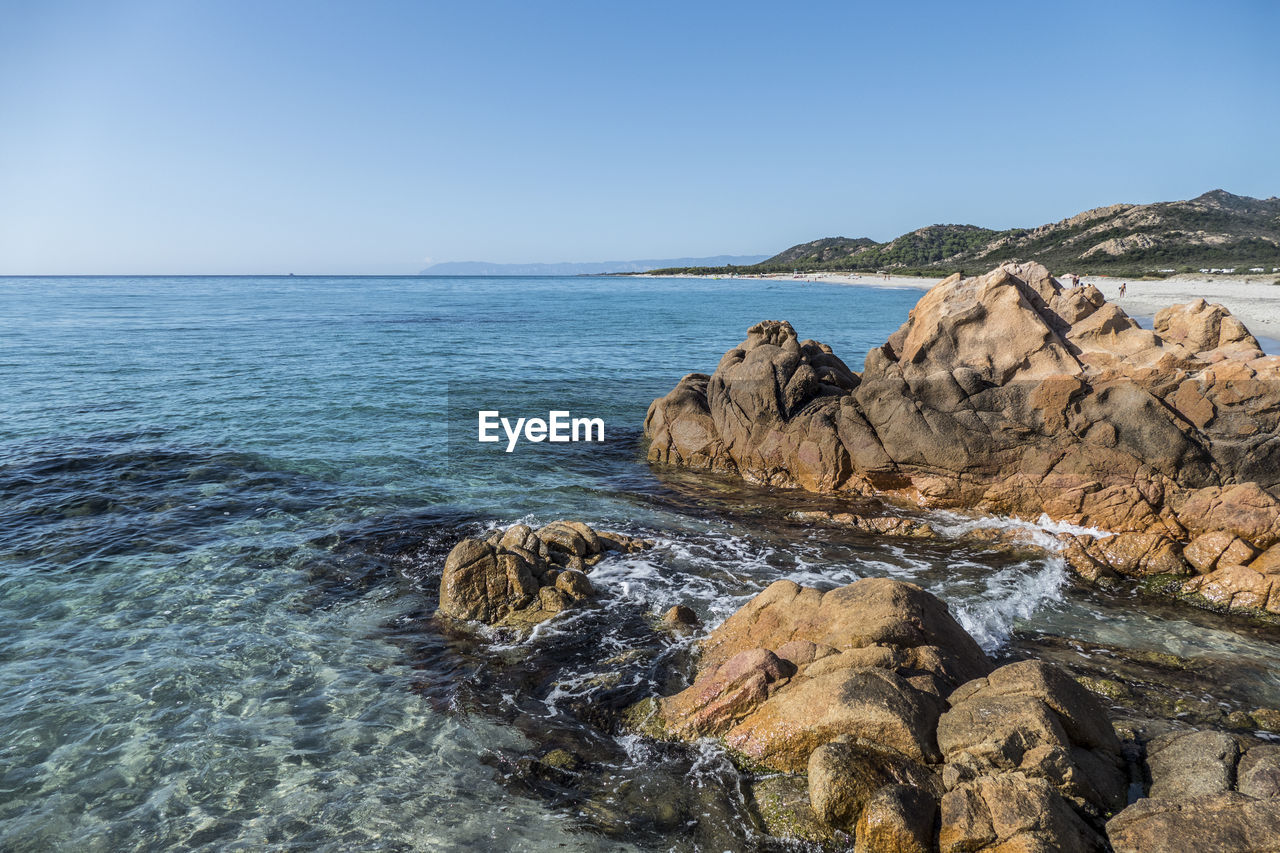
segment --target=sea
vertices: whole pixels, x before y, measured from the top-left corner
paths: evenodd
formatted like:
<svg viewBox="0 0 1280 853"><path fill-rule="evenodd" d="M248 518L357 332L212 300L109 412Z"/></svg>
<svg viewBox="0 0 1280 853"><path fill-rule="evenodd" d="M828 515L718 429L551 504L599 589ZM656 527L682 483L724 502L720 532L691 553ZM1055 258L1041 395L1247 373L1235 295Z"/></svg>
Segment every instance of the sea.
<svg viewBox="0 0 1280 853"><path fill-rule="evenodd" d="M627 704L687 685L697 639L777 578L828 588L877 575L916 582L943 598L959 621L998 659L1037 654L1126 682L1170 682L1174 660L1185 700L1232 710L1280 706L1280 642L1250 623L1163 604L1134 589L1097 591L1070 580L1044 520L927 515L949 537L928 541L874 537L795 518L796 509L847 509L837 500L649 466L641 432L648 405L690 371L710 372L756 321L783 318L860 370L866 354L903 323L921 290L743 279L291 277L93 277L0 279L0 850L250 850L770 850L741 774L715 744L663 745L627 732L617 722ZM653 540L651 551L610 558L591 572L597 601L543 625L527 639L435 619L443 558L458 540L519 522L536 525L565 518ZM604 422L603 442L477 442L478 412L542 419L557 409ZM673 604L692 606L702 623L692 634L654 627ZM1023 545L960 535L986 526L1021 533Z"/></svg>

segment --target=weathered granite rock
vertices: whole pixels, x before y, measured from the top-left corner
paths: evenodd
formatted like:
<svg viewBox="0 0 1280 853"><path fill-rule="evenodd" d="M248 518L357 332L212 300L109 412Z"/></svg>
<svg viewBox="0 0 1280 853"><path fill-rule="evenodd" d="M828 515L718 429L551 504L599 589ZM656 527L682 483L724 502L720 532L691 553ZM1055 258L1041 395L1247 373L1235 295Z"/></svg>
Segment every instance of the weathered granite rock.
<svg viewBox="0 0 1280 853"><path fill-rule="evenodd" d="M1274 853L1280 846L1280 804L1274 799L1258 799L1235 791L1175 799L1142 798L1107 822L1107 837L1116 853L1151 853L1155 851L1194 851L1198 853Z"/></svg>
<svg viewBox="0 0 1280 853"><path fill-rule="evenodd" d="M1152 779L1149 797L1175 799L1191 796L1220 794L1233 789L1240 752L1237 740L1224 732L1207 730L1192 732L1174 732L1154 739L1147 746L1147 763Z"/></svg>
<svg viewBox="0 0 1280 853"><path fill-rule="evenodd" d="M1264 573L1243 565L1226 565L1207 574L1192 578L1181 585L1180 591L1191 599L1202 602L1207 606L1231 610L1252 610L1280 614L1280 570Z"/></svg>
<svg viewBox="0 0 1280 853"><path fill-rule="evenodd" d="M987 673L991 667L983 651L950 614L945 604L916 585L883 578L869 578L824 593L783 579L772 584L713 631L703 644L703 668L717 665L742 650L761 647L814 657L803 661L804 665L835 652L856 652L869 660L876 654L903 656L903 661L922 671L934 672L953 687Z"/></svg>
<svg viewBox="0 0 1280 853"><path fill-rule="evenodd" d="M699 676L690 688L656 702L657 728L684 740L716 736L748 760L785 772L805 772L814 750L845 735L896 751L917 764L937 761L940 756L933 734L947 695L956 685L990 671L988 658L935 597L915 585L880 578L863 580L825 593L784 580L776 582L731 616L703 642Z"/></svg>
<svg viewBox="0 0 1280 853"><path fill-rule="evenodd" d="M663 623L667 625L684 628L694 627L700 623L696 612L686 605L674 605L665 612L662 618Z"/></svg>
<svg viewBox="0 0 1280 853"><path fill-rule="evenodd" d="M1104 840L1080 818L1045 779L1027 777L1019 771L979 777L948 792L941 800L939 846L942 853L971 853L975 851L1035 851L1039 853L1089 853L1106 849Z"/></svg>
<svg viewBox="0 0 1280 853"><path fill-rule="evenodd" d="M896 751L867 740L844 736L814 749L809 758L807 772L811 807L820 820L833 827L853 829L873 795L887 786L905 785L926 793L932 803L943 793L940 779L927 767Z"/></svg>
<svg viewBox="0 0 1280 853"><path fill-rule="evenodd" d="M1218 566L1246 565L1257 555L1257 551L1245 541L1227 531L1219 530L1199 535L1190 541L1183 550L1184 559L1198 572L1204 574L1208 573Z"/></svg>
<svg viewBox="0 0 1280 853"><path fill-rule="evenodd" d="M1280 746L1255 743L1215 730L1169 732L1148 742L1146 760L1151 780L1149 796L1138 800L1111 819L1105 828L1116 853L1133 853L1161 850L1191 850L1208 853L1280 850Z"/></svg>
<svg viewBox="0 0 1280 853"><path fill-rule="evenodd" d="M1171 306L1156 313L1154 329L1163 339L1180 345L1197 354L1227 348L1233 351L1240 351L1249 356L1260 349L1260 345L1239 320L1220 304L1210 304L1202 297L1184 305Z"/></svg>
<svg viewBox="0 0 1280 853"><path fill-rule="evenodd" d="M1115 533L1148 537L1081 542L1074 563L1088 576L1105 577L1103 569L1140 576L1188 574L1183 548L1206 534L1225 534L1240 543L1227 559L1240 560L1280 543L1280 372L1280 356L1265 356L1243 326L1222 307L1199 302L1162 312L1155 331L1145 330L1092 287L1065 289L1039 264L1006 265L981 277L945 279L925 294L902 327L868 355L862 374L852 373L825 345L799 339L790 324L770 320L753 326L742 344L726 353L713 375L691 374L649 408L645 426L651 461L736 473L751 481L818 491L883 496L925 506L967 508L1026 517L1042 515ZM1191 557L1221 565L1224 553L1196 547Z"/></svg>
<svg viewBox="0 0 1280 853"><path fill-rule="evenodd" d="M832 513L824 511L804 511L791 514L793 518L806 521L820 521L843 527L847 527L873 534L914 538L931 538L937 536L935 529L925 521L897 516L866 516L849 513Z"/></svg>
<svg viewBox="0 0 1280 853"><path fill-rule="evenodd" d="M1236 789L1243 794L1261 799L1271 799L1280 798L1280 745L1264 744L1251 746L1238 762L1236 776Z"/></svg>
<svg viewBox="0 0 1280 853"><path fill-rule="evenodd" d="M938 808L937 799L930 793L908 785L892 784L879 789L868 798L856 825L855 853L930 853L935 849L934 836Z"/></svg>
<svg viewBox="0 0 1280 853"><path fill-rule="evenodd" d="M1041 661L1022 661L996 669L987 677L963 685L949 696L951 707L938 721L937 740L946 762L942 780L952 789L978 776L1018 771L1029 778L1046 779L1056 791L1085 812L1096 815L1117 811L1125 806L1126 780L1120 742L1096 697L1063 671Z"/></svg>
<svg viewBox="0 0 1280 853"><path fill-rule="evenodd" d="M446 617L526 629L589 597L593 589L584 570L603 559L607 551L634 551L649 547L651 543L622 535L598 533L581 522L556 521L536 531L523 523L493 533L485 540L465 538L454 547L446 559L441 581L438 612Z"/></svg>

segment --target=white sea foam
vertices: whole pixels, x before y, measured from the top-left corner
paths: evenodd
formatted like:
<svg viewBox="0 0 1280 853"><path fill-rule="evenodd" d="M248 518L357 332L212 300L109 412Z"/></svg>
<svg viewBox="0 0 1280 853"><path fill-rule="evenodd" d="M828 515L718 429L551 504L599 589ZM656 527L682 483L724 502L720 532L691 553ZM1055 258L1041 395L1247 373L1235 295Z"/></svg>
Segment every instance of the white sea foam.
<svg viewBox="0 0 1280 853"><path fill-rule="evenodd" d="M1042 514L1035 522L1008 516L971 516L944 510L935 510L930 514L933 526L945 536L958 537L973 531L986 529L1007 531L1015 537L1053 552L1061 551L1061 544L1056 538L1058 534L1088 535L1098 538L1106 538L1113 534L1103 530L1050 519L1047 514Z"/></svg>
<svg viewBox="0 0 1280 853"><path fill-rule="evenodd" d="M1047 555L1039 564L1023 562L988 574L984 580L984 588L975 595L951 598L948 605L956 619L986 651L991 652L1006 644L1018 621L1031 619L1037 612L1062 600L1062 591L1067 581L1066 562L1058 555Z"/></svg>

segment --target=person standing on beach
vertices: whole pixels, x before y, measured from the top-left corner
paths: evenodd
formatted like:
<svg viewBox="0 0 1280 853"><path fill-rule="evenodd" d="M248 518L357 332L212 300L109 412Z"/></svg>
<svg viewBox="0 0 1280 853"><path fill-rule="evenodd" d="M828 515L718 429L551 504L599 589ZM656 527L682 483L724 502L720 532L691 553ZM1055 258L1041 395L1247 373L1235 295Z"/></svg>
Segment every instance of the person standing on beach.
<svg viewBox="0 0 1280 853"><path fill-rule="evenodd" d="M1127 288L1127 283L1122 282L1119 288L1119 296L1124 298Z"/></svg>

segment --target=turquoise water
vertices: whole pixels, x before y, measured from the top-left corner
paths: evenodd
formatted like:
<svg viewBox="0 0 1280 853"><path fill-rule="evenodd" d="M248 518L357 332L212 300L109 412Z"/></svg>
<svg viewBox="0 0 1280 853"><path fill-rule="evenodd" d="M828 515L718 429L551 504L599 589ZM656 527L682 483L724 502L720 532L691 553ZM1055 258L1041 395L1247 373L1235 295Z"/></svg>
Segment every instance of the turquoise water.
<svg viewBox="0 0 1280 853"><path fill-rule="evenodd" d="M1129 603L1070 588L1060 563L1037 552L982 551L974 545L895 542L803 527L785 518L789 508L822 500L649 469L640 432L647 405L690 370L708 371L760 319L780 318L831 346L853 367L903 321L921 291L737 280L317 278L0 278L0 792L0 849L173 849L745 849L764 844L747 819L735 772L716 751L667 749L615 732L608 711L679 681L688 640L653 635L648 619L675 603L691 603L711 626L776 577L830 586L875 573L915 580L944 596L965 625L993 652L1009 648L1015 629L1037 628L1065 638L1250 659L1262 669L1250 701L1280 700L1274 645L1233 626L1159 613L1128 619ZM602 603L550 626L525 643L485 644L431 620L442 557L458 538L496 525L566 517L655 538L654 551L600 565L594 576ZM604 444L523 445L510 455L472 440L477 408L533 417L559 407L606 421ZM552 748L569 748L585 762L570 778L548 778L529 762Z"/></svg>

